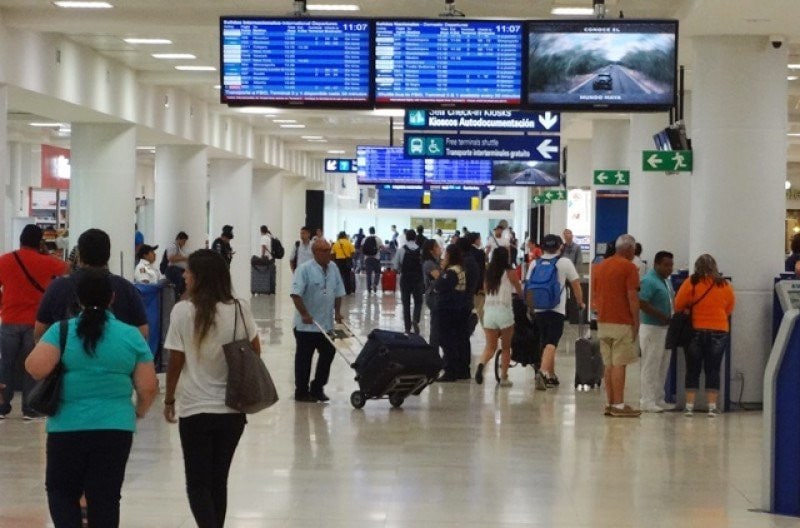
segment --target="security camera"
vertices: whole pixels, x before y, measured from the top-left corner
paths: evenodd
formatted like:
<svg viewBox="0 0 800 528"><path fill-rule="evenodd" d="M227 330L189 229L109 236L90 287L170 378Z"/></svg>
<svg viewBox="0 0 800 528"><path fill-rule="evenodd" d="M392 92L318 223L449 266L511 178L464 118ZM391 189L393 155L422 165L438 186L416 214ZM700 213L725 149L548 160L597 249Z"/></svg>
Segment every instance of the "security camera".
<svg viewBox="0 0 800 528"><path fill-rule="evenodd" d="M780 49L784 43L786 39L786 37L782 35L770 35L769 39L773 48L776 49Z"/></svg>

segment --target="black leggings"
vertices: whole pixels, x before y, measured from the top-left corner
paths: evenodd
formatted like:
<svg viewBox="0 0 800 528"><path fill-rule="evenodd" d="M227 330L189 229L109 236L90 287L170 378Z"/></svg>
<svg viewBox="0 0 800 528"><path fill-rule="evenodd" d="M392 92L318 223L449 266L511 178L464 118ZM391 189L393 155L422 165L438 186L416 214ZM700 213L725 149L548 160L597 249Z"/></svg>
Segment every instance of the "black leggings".
<svg viewBox="0 0 800 528"><path fill-rule="evenodd" d="M719 391L720 387L720 372L722 359L728 344L729 332L706 330L696 330L692 339L685 353L686 365L685 388L694 390L698 389L701 371L705 371L705 390Z"/></svg>
<svg viewBox="0 0 800 528"><path fill-rule="evenodd" d="M81 526L81 515L80 498L82 494L86 495L89 526L114 528L119 526L120 514L120 492L132 443L133 433L129 431L111 430L90 430L84 431L49 433L47 437L47 448L46 487L51 517L56 528L75 528Z"/></svg>
<svg viewBox="0 0 800 528"><path fill-rule="evenodd" d="M184 459L187 493L192 513L199 528L220 528L224 527L227 505L227 480L234 453L244 429L246 422L245 414L238 413L222 414L203 413L179 419L179 430Z"/></svg>

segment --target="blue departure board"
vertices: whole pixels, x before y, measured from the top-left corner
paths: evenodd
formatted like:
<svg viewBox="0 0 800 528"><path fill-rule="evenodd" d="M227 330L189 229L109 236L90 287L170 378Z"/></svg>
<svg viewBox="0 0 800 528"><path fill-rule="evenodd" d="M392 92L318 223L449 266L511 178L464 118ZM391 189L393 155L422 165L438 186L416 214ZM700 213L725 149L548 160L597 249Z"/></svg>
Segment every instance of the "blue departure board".
<svg viewBox="0 0 800 528"><path fill-rule="evenodd" d="M358 164L357 177L359 184L383 184L420 185L424 184L424 160L406 158L402 147L368 146L358 146L356 150L357 164Z"/></svg>
<svg viewBox="0 0 800 528"><path fill-rule="evenodd" d="M254 104L328 104L371 105L371 22L364 19L314 20L240 18L224 17L220 19L221 51L221 97L223 103L239 105Z"/></svg>
<svg viewBox="0 0 800 528"><path fill-rule="evenodd" d="M380 106L409 104L430 105L520 105L522 98L523 22L506 21L446 20L388 21L375 21L375 103Z"/></svg>
<svg viewBox="0 0 800 528"><path fill-rule="evenodd" d="M492 160L474 160L437 158L437 159L424 159L424 175L426 184L435 185L488 185L492 183Z"/></svg>

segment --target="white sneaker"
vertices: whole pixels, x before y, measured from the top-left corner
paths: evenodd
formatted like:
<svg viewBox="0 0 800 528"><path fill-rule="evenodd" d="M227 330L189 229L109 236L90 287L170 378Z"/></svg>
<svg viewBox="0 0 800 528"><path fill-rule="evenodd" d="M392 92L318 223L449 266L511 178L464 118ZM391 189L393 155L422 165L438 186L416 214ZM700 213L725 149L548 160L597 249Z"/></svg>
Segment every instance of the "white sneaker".
<svg viewBox="0 0 800 528"><path fill-rule="evenodd" d="M688 417L692 417L694 413L692 408L685 408L684 411L684 416Z"/></svg>
<svg viewBox="0 0 800 528"><path fill-rule="evenodd" d="M513 382L512 382L507 378L505 378L500 380L499 385L501 387L507 388L513 386Z"/></svg>
<svg viewBox="0 0 800 528"><path fill-rule="evenodd" d="M662 400L657 403L657 405L666 411L668 410L670 411L675 409L675 404L669 403L668 403Z"/></svg>
<svg viewBox="0 0 800 528"><path fill-rule="evenodd" d="M710 408L708 411L708 417L711 418L715 418L719 416L721 414L720 413L719 409L715 408Z"/></svg>
<svg viewBox="0 0 800 528"><path fill-rule="evenodd" d="M664 409L658 405L654 404L649 404L651 405L645 405L641 406L641 410L642 412L651 413L660 413L664 412Z"/></svg>

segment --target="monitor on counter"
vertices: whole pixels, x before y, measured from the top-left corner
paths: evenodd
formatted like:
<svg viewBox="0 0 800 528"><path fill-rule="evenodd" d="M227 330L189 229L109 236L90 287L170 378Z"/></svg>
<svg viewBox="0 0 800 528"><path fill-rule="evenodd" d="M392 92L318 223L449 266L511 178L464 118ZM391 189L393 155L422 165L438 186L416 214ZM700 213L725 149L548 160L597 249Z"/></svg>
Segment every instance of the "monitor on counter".
<svg viewBox="0 0 800 528"><path fill-rule="evenodd" d="M230 105L313 106L372 107L372 22L364 19L285 19L250 17L220 17L221 102Z"/></svg>
<svg viewBox="0 0 800 528"><path fill-rule="evenodd" d="M664 111L674 106L676 98L677 47L678 23L672 20L588 19L584 20L541 20L528 22L527 85L527 105L533 108L584 111Z"/></svg>
<svg viewBox="0 0 800 528"><path fill-rule="evenodd" d="M411 106L420 107L475 106L483 108L489 106L518 106L522 103L524 22L519 21L459 20L376 20L375 25L375 106Z"/></svg>

